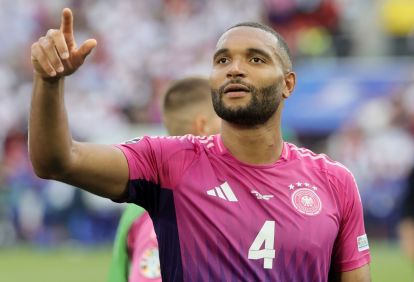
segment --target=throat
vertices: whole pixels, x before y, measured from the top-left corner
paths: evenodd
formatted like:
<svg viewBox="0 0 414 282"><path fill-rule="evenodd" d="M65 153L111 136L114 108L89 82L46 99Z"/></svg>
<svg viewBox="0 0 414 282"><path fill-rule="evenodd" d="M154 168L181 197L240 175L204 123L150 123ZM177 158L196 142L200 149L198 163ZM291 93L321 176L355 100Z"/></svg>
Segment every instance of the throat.
<svg viewBox="0 0 414 282"><path fill-rule="evenodd" d="M272 164L278 161L281 155L283 147L283 139L282 141L280 130L275 130L273 126L272 130L256 129L249 129L241 130L243 129L231 130L222 130L222 140L224 145L235 158L247 164L262 165ZM225 127L224 122L222 127Z"/></svg>

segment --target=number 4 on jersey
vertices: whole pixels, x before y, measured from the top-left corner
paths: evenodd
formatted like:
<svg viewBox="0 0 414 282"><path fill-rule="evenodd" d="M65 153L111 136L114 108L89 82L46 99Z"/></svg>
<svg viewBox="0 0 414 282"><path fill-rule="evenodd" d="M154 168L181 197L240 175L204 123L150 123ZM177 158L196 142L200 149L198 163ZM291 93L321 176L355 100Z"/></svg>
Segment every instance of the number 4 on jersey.
<svg viewBox="0 0 414 282"><path fill-rule="evenodd" d="M274 241L275 227L275 221L266 221L257 235L255 239L249 249L248 255L248 259L255 260L260 259L264 259L264 269L272 269L273 261L275 257ZM260 249L262 246L264 242L264 249Z"/></svg>

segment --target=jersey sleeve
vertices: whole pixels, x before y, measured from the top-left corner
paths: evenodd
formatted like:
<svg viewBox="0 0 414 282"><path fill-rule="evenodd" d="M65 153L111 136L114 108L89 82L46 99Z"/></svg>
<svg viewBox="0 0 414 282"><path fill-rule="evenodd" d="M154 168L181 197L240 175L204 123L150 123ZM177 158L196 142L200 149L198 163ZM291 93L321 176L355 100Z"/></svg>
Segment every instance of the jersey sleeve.
<svg viewBox="0 0 414 282"><path fill-rule="evenodd" d="M369 246L367 236L365 231L363 215L363 209L361 200L357 185L353 176L349 171L341 171L341 174L337 173L335 177L330 177L331 184L335 186L339 194L341 202L341 217L339 231L334 246L332 257L332 265L335 272L341 272L350 271L362 267L370 262L370 257Z"/></svg>
<svg viewBox="0 0 414 282"><path fill-rule="evenodd" d="M197 149L193 143L189 142L187 138L179 137L143 137L128 142L124 144L116 145L124 154L127 160L129 169L129 178L126 197L120 200L122 202L131 202L143 207L150 213L159 207L158 203L160 199L161 192L167 190L174 190L182 175L194 159Z"/></svg>

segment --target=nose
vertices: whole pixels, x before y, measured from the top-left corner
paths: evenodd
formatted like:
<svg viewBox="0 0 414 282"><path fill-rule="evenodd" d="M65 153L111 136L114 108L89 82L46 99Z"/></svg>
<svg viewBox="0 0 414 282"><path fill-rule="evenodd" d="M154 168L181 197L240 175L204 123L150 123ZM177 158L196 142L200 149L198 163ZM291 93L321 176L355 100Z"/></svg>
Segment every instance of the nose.
<svg viewBox="0 0 414 282"><path fill-rule="evenodd" d="M246 75L246 73L241 62L237 60L234 60L229 66L227 73L227 77L230 78L245 77Z"/></svg>

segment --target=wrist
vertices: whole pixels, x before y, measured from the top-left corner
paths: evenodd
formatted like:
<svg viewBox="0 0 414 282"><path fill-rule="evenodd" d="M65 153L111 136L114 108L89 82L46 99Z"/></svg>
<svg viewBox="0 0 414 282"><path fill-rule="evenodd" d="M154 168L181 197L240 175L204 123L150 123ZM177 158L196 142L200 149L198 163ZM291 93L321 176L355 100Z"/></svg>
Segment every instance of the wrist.
<svg viewBox="0 0 414 282"><path fill-rule="evenodd" d="M37 73L39 72L34 71L34 76L35 80L41 81L43 83L50 86L59 85L60 82L64 80L64 77L60 76L50 77L45 77L41 74Z"/></svg>

